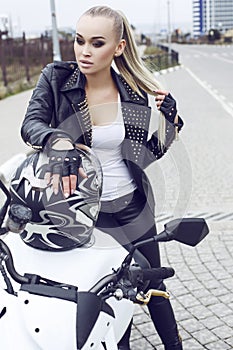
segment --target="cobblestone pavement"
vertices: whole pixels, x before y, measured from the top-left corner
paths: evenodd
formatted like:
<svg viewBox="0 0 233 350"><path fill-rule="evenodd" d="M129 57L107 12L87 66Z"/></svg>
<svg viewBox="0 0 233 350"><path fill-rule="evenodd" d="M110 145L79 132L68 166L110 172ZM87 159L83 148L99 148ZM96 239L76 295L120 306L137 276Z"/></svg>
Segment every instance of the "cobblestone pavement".
<svg viewBox="0 0 233 350"><path fill-rule="evenodd" d="M168 74L162 80L171 90L180 102L180 110L185 122L180 141L171 147L170 152L162 158L154 168L149 169L153 182L158 204L157 213L158 232L162 229L164 223L175 217L186 216L205 217L210 230L209 235L196 247L185 246L176 242L161 243L161 258L163 266L172 266L176 272L175 276L165 281L170 294L172 303L185 350L199 350L203 349L216 350L233 349L233 299L232 295L233 279L233 182L232 133L233 117L223 112L218 104L204 90L200 90L189 78L184 66L178 70ZM148 350L152 349L163 350L161 342L155 331L146 307L137 306L135 310L134 323L132 331L132 350ZM191 88L196 101L205 101L203 108L198 108L180 87L181 82L191 92ZM221 124L217 121L221 114ZM156 189L161 186L163 190Z"/></svg>
<svg viewBox="0 0 233 350"><path fill-rule="evenodd" d="M233 318L232 314L233 304L232 292L233 282L232 276L233 272L233 240L232 236L233 222L208 222L210 233L200 245L194 248L171 242L163 245L161 251L163 266L173 266L176 272L175 276L166 282L167 287L171 294L171 302L173 306L181 335L183 339L183 345L185 350L196 350L207 349L216 350L233 349ZM134 322L134 327L132 331L132 350L153 349L162 350L160 339L156 335L146 307L137 306L135 311Z"/></svg>
<svg viewBox="0 0 233 350"><path fill-rule="evenodd" d="M183 66L179 70L169 73L164 77L160 77L165 86L169 87L179 101L180 113L185 120L185 125L179 142L173 144L168 153L156 164L147 170L150 175L157 200L157 214L158 232L162 228L164 223L171 218L183 216L205 217L210 229L210 233L201 244L193 248L174 242L161 244L161 258L163 266L172 266L176 272L175 276L165 282L171 294L171 298L185 350L199 350L203 349L216 350L233 349L233 300L232 296L233 282L233 208L232 204L233 192L232 129L232 120L210 96L193 82ZM19 126L23 117L23 110L31 92L25 92L0 102L0 112L2 120L1 133L1 147L0 162L4 161L17 152L23 152L27 149L22 143L18 134ZM154 329L145 307L136 306L131 340L132 350L148 350L152 349L163 350L161 343ZM197 100L205 100L201 109L197 108L189 94L191 88ZM222 115L222 122L220 128L218 114ZM9 132L12 128L12 134L9 141ZM182 84L186 89L181 89Z"/></svg>

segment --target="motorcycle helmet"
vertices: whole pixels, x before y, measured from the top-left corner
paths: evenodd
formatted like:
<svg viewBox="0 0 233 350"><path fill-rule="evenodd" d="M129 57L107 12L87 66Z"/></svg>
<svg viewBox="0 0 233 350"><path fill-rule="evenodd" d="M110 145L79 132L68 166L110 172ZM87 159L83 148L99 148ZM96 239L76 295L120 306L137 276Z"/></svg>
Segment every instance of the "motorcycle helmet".
<svg viewBox="0 0 233 350"><path fill-rule="evenodd" d="M81 157L82 162L82 166L87 175L87 178L78 177L77 186L73 194L68 198L64 198L62 191L55 195L53 192L51 185L47 185L44 179L45 170L48 160L46 153L42 152L36 152L28 156L17 169L11 181L10 188L12 204L20 204L31 209L32 213L32 218L20 235L25 243L35 248L52 251L60 251L67 250L82 246L90 241L93 230L98 217L100 206L100 199L102 188L102 172L100 164L97 158L92 150L86 146L80 145L77 149Z"/></svg>

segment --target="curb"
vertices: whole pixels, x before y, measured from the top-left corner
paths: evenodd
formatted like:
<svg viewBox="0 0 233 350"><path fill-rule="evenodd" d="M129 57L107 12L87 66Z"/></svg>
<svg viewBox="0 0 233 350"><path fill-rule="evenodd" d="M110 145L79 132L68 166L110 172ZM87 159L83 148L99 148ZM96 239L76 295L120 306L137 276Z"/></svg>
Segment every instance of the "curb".
<svg viewBox="0 0 233 350"><path fill-rule="evenodd" d="M170 67L166 69L164 69L154 73L154 76L158 76L167 74L178 70L184 67L183 66L181 63L181 65L173 66L175 67Z"/></svg>

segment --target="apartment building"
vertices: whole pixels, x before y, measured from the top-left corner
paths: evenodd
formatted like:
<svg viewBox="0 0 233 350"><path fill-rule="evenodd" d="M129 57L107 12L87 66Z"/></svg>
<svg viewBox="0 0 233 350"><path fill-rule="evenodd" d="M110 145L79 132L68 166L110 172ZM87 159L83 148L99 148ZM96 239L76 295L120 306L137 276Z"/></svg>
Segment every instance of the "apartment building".
<svg viewBox="0 0 233 350"><path fill-rule="evenodd" d="M224 32L229 29L233 29L233 0L193 0L193 33L194 37L198 37L207 34L210 29L216 29L222 32Z"/></svg>

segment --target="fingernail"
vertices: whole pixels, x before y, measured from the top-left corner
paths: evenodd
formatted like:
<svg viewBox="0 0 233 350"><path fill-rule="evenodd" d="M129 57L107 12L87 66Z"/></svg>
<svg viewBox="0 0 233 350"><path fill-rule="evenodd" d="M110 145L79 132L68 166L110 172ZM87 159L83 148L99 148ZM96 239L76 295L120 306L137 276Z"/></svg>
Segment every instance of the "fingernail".
<svg viewBox="0 0 233 350"><path fill-rule="evenodd" d="M64 195L66 199L67 198L69 197L69 193L65 193Z"/></svg>
<svg viewBox="0 0 233 350"><path fill-rule="evenodd" d="M57 195L58 194L58 190L56 189L54 189L54 194Z"/></svg>

